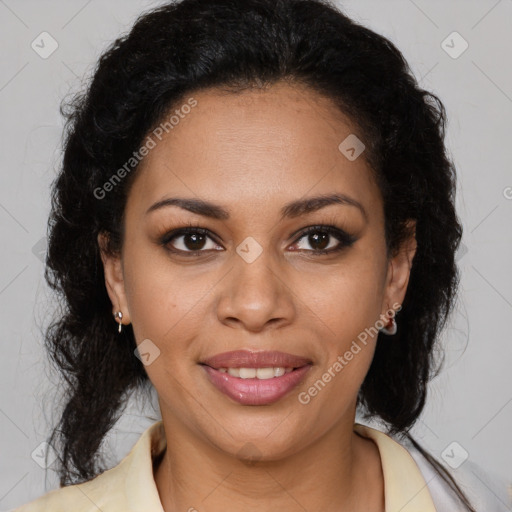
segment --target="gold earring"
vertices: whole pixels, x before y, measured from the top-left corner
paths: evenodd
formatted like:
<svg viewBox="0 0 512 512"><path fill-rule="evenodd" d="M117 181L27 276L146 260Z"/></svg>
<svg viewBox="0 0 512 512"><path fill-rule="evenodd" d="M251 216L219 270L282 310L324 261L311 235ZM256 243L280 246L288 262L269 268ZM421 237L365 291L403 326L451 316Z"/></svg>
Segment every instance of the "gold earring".
<svg viewBox="0 0 512 512"><path fill-rule="evenodd" d="M122 321L123 315L121 311L117 311L114 315L115 320L116 319L119 319L119 325L118 332L121 333L122 325Z"/></svg>

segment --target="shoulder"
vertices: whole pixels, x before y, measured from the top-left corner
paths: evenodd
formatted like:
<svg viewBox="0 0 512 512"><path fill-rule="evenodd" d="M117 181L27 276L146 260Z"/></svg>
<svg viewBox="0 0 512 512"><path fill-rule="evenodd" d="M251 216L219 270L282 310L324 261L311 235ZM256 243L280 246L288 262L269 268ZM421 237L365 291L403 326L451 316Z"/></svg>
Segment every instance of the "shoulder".
<svg viewBox="0 0 512 512"><path fill-rule="evenodd" d="M484 469L479 465L470 460L466 460L459 468L453 469L440 461L447 471L453 478L477 511L496 512L510 512L512 506L511 485L503 478ZM424 477L435 505L438 512L451 512L455 510L462 510L461 505L454 492L423 455L407 440L400 439L400 443L407 449L417 464Z"/></svg>
<svg viewBox="0 0 512 512"><path fill-rule="evenodd" d="M157 457L164 449L166 445L165 432L163 426L163 421L159 420L146 428L130 451L116 466L103 472L89 481L53 490L42 496L10 512L88 512L117 512L129 510L139 510L163 512L161 506L157 489L153 476L153 457Z"/></svg>

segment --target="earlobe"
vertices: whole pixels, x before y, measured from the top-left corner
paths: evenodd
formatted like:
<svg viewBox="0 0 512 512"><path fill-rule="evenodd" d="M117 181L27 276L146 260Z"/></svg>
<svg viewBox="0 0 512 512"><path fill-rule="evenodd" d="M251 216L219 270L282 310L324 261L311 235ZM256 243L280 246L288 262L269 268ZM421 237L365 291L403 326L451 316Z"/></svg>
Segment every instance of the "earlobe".
<svg viewBox="0 0 512 512"><path fill-rule="evenodd" d="M100 231L97 238L97 241L103 265L105 280L105 285L113 307L112 313L114 316L118 312L122 312L122 317L118 317L116 321L125 325L130 324L130 317L127 305L125 290L125 286L121 259L120 255L111 254L108 250L108 235Z"/></svg>

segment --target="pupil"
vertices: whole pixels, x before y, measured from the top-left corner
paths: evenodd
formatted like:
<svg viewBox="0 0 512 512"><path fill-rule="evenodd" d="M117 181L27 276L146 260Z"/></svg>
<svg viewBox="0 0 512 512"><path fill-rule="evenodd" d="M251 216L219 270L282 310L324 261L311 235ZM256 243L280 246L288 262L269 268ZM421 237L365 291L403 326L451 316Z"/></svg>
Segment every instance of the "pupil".
<svg viewBox="0 0 512 512"><path fill-rule="evenodd" d="M320 246L316 248L322 250L328 246L328 240L329 234L327 233L321 232L322 234L321 235L315 234L309 236L309 241L312 247L315 247L315 244L320 245Z"/></svg>
<svg viewBox="0 0 512 512"><path fill-rule="evenodd" d="M197 250L201 248L204 244L204 235L200 234L188 234L186 235L185 236L185 246L190 250ZM187 243L187 241L189 241L192 240L192 243Z"/></svg>

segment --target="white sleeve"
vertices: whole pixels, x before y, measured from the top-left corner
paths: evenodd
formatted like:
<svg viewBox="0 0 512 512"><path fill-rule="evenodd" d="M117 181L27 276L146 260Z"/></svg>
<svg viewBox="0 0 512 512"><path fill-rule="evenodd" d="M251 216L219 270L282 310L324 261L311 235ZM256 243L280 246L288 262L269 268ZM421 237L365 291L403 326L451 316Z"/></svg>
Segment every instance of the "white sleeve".
<svg viewBox="0 0 512 512"><path fill-rule="evenodd" d="M477 512L512 512L511 484L506 482L504 478L483 469L483 468L468 459L458 469L452 469L441 461L440 462L453 477L470 502ZM449 512L462 511L467 512L467 508L461 503L454 492L426 459L410 442L404 445L416 462L426 481L437 512Z"/></svg>

